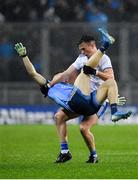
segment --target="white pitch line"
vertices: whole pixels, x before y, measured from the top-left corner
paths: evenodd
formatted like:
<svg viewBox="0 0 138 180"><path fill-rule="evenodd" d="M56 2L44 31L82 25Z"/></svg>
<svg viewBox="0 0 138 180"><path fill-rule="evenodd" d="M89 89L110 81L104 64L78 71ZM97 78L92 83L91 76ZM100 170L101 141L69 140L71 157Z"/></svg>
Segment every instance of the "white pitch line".
<svg viewBox="0 0 138 180"><path fill-rule="evenodd" d="M98 153L101 155L106 155L104 154L109 155L117 156L115 155L119 156L123 156L122 155L124 156L129 155L138 155L138 152L134 152L126 153L110 153L104 152L106 153Z"/></svg>

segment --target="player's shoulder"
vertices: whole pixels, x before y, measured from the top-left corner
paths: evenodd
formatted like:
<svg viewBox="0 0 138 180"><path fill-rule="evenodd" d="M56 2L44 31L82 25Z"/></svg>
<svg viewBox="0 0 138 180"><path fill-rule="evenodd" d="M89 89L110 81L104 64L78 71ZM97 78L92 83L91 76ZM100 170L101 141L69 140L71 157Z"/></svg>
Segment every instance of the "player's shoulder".
<svg viewBox="0 0 138 180"><path fill-rule="evenodd" d="M76 58L79 59L87 59L87 56L86 56L82 54L78 54L80 55Z"/></svg>
<svg viewBox="0 0 138 180"><path fill-rule="evenodd" d="M81 69L88 60L87 56L86 56L82 54L80 54L77 58L72 65L78 70Z"/></svg>
<svg viewBox="0 0 138 180"><path fill-rule="evenodd" d="M105 59L103 58L107 59L111 59L110 58L107 54L104 54L102 58Z"/></svg>
<svg viewBox="0 0 138 180"><path fill-rule="evenodd" d="M111 61L109 56L106 54L104 54L101 59L101 61Z"/></svg>
<svg viewBox="0 0 138 180"><path fill-rule="evenodd" d="M76 58L75 62L78 63L86 62L88 60L87 56L86 56L82 54L78 54L80 55Z"/></svg>
<svg viewBox="0 0 138 180"><path fill-rule="evenodd" d="M112 67L112 64L109 56L105 54L104 54L101 59L99 65L100 66L102 70L106 68Z"/></svg>

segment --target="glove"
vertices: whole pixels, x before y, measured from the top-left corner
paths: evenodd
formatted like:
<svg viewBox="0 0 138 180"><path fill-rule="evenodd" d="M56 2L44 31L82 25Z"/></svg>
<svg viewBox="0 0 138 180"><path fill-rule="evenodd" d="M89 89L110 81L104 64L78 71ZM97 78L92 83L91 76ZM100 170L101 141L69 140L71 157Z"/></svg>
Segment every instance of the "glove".
<svg viewBox="0 0 138 180"><path fill-rule="evenodd" d="M122 106L126 104L126 98L121 96L119 98L119 94L118 96L117 105Z"/></svg>
<svg viewBox="0 0 138 180"><path fill-rule="evenodd" d="M22 43L18 43L14 45L16 46L14 47L17 52L18 53L20 57L26 57L27 55L26 47L24 47Z"/></svg>
<svg viewBox="0 0 138 180"><path fill-rule="evenodd" d="M45 99L46 98L48 94L48 91L50 87L48 85L48 81L46 84L40 87L40 90L42 94L44 94Z"/></svg>
<svg viewBox="0 0 138 180"><path fill-rule="evenodd" d="M97 73L96 69L94 69L89 66L84 65L83 70L84 73L87 74L96 75L96 71Z"/></svg>

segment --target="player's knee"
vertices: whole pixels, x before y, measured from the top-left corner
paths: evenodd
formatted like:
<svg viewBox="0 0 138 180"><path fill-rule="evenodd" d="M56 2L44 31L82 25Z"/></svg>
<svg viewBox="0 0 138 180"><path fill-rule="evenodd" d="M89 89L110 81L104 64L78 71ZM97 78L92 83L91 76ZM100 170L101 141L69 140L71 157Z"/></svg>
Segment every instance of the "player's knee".
<svg viewBox="0 0 138 180"><path fill-rule="evenodd" d="M60 111L56 113L54 117L56 124L57 125L62 125L60 124L64 123L65 119L66 121L66 116L64 112L62 111Z"/></svg>
<svg viewBox="0 0 138 180"><path fill-rule="evenodd" d="M59 124L61 120L61 116L60 112L57 112L54 116L54 118L56 122L56 124Z"/></svg>
<svg viewBox="0 0 138 180"><path fill-rule="evenodd" d="M80 124L80 130L81 134L85 134L89 131L88 130L85 125Z"/></svg>
<svg viewBox="0 0 138 180"><path fill-rule="evenodd" d="M106 80L107 87L108 86L112 86L112 87L116 86L116 81L113 79L110 79Z"/></svg>

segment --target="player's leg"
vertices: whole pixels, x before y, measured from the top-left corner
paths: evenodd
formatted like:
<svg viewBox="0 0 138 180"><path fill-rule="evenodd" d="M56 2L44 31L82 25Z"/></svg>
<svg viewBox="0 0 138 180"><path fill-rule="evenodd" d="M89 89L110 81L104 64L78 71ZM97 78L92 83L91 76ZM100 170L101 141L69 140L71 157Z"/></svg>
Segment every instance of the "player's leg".
<svg viewBox="0 0 138 180"><path fill-rule="evenodd" d="M55 115L54 117L56 122L57 130L59 137L61 143L66 143L67 141L67 134L66 121L68 118L62 109L60 109Z"/></svg>
<svg viewBox="0 0 138 180"><path fill-rule="evenodd" d="M122 112L118 112L117 106L118 92L118 87L116 81L112 79L110 79L106 81L98 88L96 96L96 98L99 104L102 104L105 100L106 99L108 98L111 109L112 121L115 121L113 122L120 120L120 119L124 119L128 118L131 114L131 112L124 113Z"/></svg>
<svg viewBox="0 0 138 180"><path fill-rule="evenodd" d="M55 115L55 118L57 130L59 136L60 142L60 148L61 148L60 152L56 161L56 163L63 163L71 159L72 157L71 153L70 153L68 145L67 132L67 128L66 121L70 119L70 118L74 118L78 116L79 115L77 115L73 113L65 112L64 109L60 109Z"/></svg>
<svg viewBox="0 0 138 180"><path fill-rule="evenodd" d="M90 152L90 155L88 161L85 162L89 163L97 163L98 161L97 153L96 152L95 141L94 136L90 130L90 128L94 126L97 123L98 117L96 114L88 117L84 117L83 121L80 124L80 131L87 146Z"/></svg>
<svg viewBox="0 0 138 180"><path fill-rule="evenodd" d="M115 80L111 79L107 80L98 88L96 96L98 102L101 104L105 101L106 98L108 98L110 104L112 104L117 103L118 95L118 88Z"/></svg>
<svg viewBox="0 0 138 180"><path fill-rule="evenodd" d="M101 34L102 38L101 36L101 46L95 54L89 58L89 60L86 64L86 65L91 67L92 68L96 68L94 67L98 66L99 63L103 55L110 45L114 43L115 41L115 39L105 31L102 29L100 28L98 29Z"/></svg>
<svg viewBox="0 0 138 180"><path fill-rule="evenodd" d="M114 43L114 38L112 37L107 33L106 33L102 30L100 30L100 31L102 35L102 45L100 49L93 55L89 58L89 60L86 64L86 65L92 67L90 68L95 68L99 63L104 53L107 49L109 46L109 45ZM87 75L83 73L83 70L79 75L75 81L74 85L80 89L85 95L89 95L90 93L90 77Z"/></svg>

